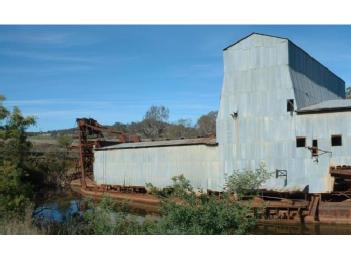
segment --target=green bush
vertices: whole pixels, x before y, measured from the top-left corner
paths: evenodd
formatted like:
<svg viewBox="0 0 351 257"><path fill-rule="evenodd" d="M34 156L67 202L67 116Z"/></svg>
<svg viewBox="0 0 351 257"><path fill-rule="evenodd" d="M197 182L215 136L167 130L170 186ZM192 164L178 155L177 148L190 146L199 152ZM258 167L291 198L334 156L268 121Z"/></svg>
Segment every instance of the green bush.
<svg viewBox="0 0 351 257"><path fill-rule="evenodd" d="M49 234L78 234L107 235L116 235L145 234L146 223L139 222L130 214L128 209L125 204L118 203L110 198L104 197L98 204L89 199L87 205L87 209L82 217L72 217L61 224L50 224L47 229Z"/></svg>
<svg viewBox="0 0 351 257"><path fill-rule="evenodd" d="M30 126L34 125L35 121L33 117L24 117L18 108L14 107L12 112L9 111L4 107L2 102L5 98L0 95L0 219L2 219L10 216L23 215L26 207L29 203L33 195L32 185L29 179L30 177L30 167L28 158L31 145L27 140L26 129Z"/></svg>
<svg viewBox="0 0 351 257"><path fill-rule="evenodd" d="M256 195L263 184L271 177L271 173L268 172L265 165L261 164L259 168L255 170L251 170L237 171L228 177L226 185L226 190L231 193L235 193L239 198L243 196L252 195Z"/></svg>
<svg viewBox="0 0 351 257"><path fill-rule="evenodd" d="M156 223L151 225L146 229L147 233L154 234L202 234L206 235L217 234L246 234L255 226L256 220L252 214L252 210L247 206L233 200L230 194L226 192L219 196L201 194L200 196L194 191L189 181L183 175L173 178L173 190L171 194L162 200L161 207L161 219Z"/></svg>
<svg viewBox="0 0 351 257"><path fill-rule="evenodd" d="M84 215L84 219L87 224L88 234L128 234L132 232L130 228L131 222L128 221L126 212L122 211L118 208L117 203L109 198L104 198L99 204L95 206L92 202L89 205L89 209Z"/></svg>

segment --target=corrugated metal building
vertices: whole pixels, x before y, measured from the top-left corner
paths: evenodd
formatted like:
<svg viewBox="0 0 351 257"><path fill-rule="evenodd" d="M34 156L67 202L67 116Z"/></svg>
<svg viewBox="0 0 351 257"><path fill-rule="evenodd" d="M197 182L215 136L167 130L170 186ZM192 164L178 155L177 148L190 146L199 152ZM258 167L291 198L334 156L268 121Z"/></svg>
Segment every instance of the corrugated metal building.
<svg viewBox="0 0 351 257"><path fill-rule="evenodd" d="M146 183L152 183L153 185L161 188L172 184L171 178L182 174L191 181L193 188L201 190L211 189L216 191L221 190L223 178L219 177L219 160L216 139L211 139L203 138L201 139L191 139L149 142L131 143L127 143L101 148L95 150L94 175L95 181L101 184L123 185L130 186L145 186Z"/></svg>
<svg viewBox="0 0 351 257"><path fill-rule="evenodd" d="M330 71L300 48L287 39L254 33L224 49L224 77L219 112L217 119L217 145L206 140L174 141L126 144L96 149L95 153L94 174L97 183L108 184L143 186L149 182L160 187L169 185L173 175L184 174L198 188L220 191L224 187L226 177L237 170L256 169L263 161L269 170L286 170L288 180L282 177L273 178L266 183L265 188L278 191L303 191L313 193L331 192L333 185L333 179L329 173L329 165L351 165L351 100L345 100L345 82ZM321 149L314 152L308 148L313 146Z"/></svg>

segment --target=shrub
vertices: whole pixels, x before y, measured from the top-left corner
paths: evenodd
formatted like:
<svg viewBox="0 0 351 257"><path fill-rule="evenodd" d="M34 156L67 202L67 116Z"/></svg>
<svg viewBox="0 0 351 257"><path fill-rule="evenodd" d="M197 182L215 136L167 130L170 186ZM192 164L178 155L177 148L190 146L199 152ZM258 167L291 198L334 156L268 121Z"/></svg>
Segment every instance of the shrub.
<svg viewBox="0 0 351 257"><path fill-rule="evenodd" d="M123 234L127 235L130 234L143 234L143 228L142 223L136 221L134 217L128 213L128 209L124 203L118 203L110 198L104 198L97 204L89 200L88 209L85 213L83 217L83 229L79 231L79 233L104 235Z"/></svg>
<svg viewBox="0 0 351 257"><path fill-rule="evenodd" d="M235 193L239 198L246 195L256 195L263 184L271 177L271 173L268 172L265 165L261 164L259 168L255 170L251 170L237 171L228 177L226 185L226 190L231 193Z"/></svg>
<svg viewBox="0 0 351 257"><path fill-rule="evenodd" d="M203 234L207 235L212 234L247 234L255 225L256 220L253 216L250 208L238 202L233 201L232 197L227 192L223 193L220 197L216 196L202 195L198 196L191 186L190 182L182 175L173 178L173 190L171 194L162 200L161 207L161 218L157 223L149 225L150 226L144 230L148 233L155 234Z"/></svg>
<svg viewBox="0 0 351 257"><path fill-rule="evenodd" d="M29 179L30 171L28 158L31 144L27 139L26 129L36 123L34 117L24 117L18 107L14 107L12 111L8 111L3 105L4 97L0 96L0 218L2 219L13 216L15 217L18 214L23 215L25 209L33 195L32 185Z"/></svg>

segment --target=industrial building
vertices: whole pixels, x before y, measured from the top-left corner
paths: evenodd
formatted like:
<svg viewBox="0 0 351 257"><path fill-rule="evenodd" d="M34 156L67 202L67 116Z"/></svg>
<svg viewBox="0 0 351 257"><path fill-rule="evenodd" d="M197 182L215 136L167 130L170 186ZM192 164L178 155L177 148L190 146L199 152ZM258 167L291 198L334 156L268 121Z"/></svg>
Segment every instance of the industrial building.
<svg viewBox="0 0 351 257"><path fill-rule="evenodd" d="M265 190L281 192L329 193L333 191L338 174L345 176L351 175L351 100L345 100L345 82L302 49L286 38L253 33L224 49L224 76L217 120L216 139L207 138L131 143L124 143L94 149L94 179L97 184L145 187L147 182L161 188L171 185L171 177L182 174L191 181L193 187L202 190L222 191L227 177L234 172L257 168L263 163L272 174L272 178L263 186Z"/></svg>

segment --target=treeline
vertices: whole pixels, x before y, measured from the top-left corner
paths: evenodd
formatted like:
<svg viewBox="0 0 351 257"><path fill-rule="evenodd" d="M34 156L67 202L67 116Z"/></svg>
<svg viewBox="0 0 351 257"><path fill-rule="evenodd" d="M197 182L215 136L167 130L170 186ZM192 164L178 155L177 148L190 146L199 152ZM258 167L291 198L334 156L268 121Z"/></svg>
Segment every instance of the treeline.
<svg viewBox="0 0 351 257"><path fill-rule="evenodd" d="M117 122L111 127L115 130L126 133L140 135L144 139L150 139L154 140L161 139L178 139L189 138L206 137L210 135L214 135L216 132L216 123L217 111L212 111L207 114L200 116L195 125L192 125L192 121L188 119L180 119L174 122L169 122L169 108L162 106L151 106L146 112L142 120L137 122L132 122L128 124L125 124L121 122Z"/></svg>
<svg viewBox="0 0 351 257"><path fill-rule="evenodd" d="M188 119L181 119L172 122L168 120L170 112L168 108L164 106L151 106L146 112L142 120L140 121L134 121L130 123L115 122L112 126L104 126L108 129L104 132L104 136L108 139L112 139L116 138L116 131L135 135L139 135L142 139L147 140L177 139L205 137L216 134L216 125L217 111L212 111L199 117L195 124L192 124L192 120ZM76 128L53 130L45 132L29 132L28 135L34 139L57 139L64 134L73 137L76 133Z"/></svg>

